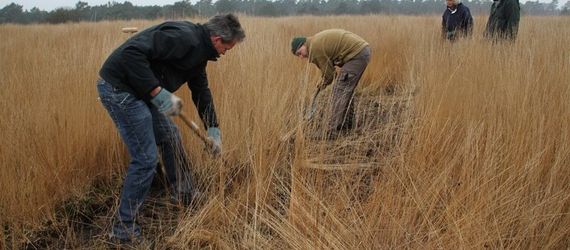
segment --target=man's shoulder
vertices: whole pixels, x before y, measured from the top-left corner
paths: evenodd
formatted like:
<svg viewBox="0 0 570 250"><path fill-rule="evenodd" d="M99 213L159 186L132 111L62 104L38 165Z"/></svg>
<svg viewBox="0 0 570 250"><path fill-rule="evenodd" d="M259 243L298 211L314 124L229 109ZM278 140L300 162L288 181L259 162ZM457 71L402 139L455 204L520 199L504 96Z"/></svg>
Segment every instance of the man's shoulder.
<svg viewBox="0 0 570 250"><path fill-rule="evenodd" d="M459 7L462 11L466 11L469 12L469 9L465 4L461 3L458 5L458 9Z"/></svg>
<svg viewBox="0 0 570 250"><path fill-rule="evenodd" d="M348 33L346 30L340 29L326 29L312 36L312 44L315 46L324 46L329 43L340 40L344 35Z"/></svg>
<svg viewBox="0 0 570 250"><path fill-rule="evenodd" d="M343 29L337 28L333 28L331 29L327 29L323 30L315 35L315 36L322 35L338 34L342 34L347 32L349 32Z"/></svg>
<svg viewBox="0 0 570 250"><path fill-rule="evenodd" d="M204 37L205 35L204 29L203 29L201 24L197 24L187 21L167 21L157 25L156 29L165 32L169 32L174 35L186 40L190 43L197 43L202 39L199 37Z"/></svg>
<svg viewBox="0 0 570 250"><path fill-rule="evenodd" d="M189 21L165 21L158 25L157 26L158 29L163 29L161 30L168 29L195 29L199 27L200 25L201 24L196 24Z"/></svg>

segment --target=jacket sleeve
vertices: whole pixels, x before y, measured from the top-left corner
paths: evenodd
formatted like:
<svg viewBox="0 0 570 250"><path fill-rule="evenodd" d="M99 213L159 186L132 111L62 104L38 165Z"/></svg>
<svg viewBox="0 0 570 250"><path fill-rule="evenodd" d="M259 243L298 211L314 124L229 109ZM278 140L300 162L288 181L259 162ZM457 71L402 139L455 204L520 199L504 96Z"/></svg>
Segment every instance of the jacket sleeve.
<svg viewBox="0 0 570 250"><path fill-rule="evenodd" d="M159 79L157 79L150 67L150 62L156 60L167 60L180 58L189 52L193 48L193 44L190 40L191 35L177 28L164 28L152 31L147 35L138 37L128 41L121 52L121 63L131 86L135 92L146 99L150 99L149 92L159 85Z"/></svg>
<svg viewBox="0 0 570 250"><path fill-rule="evenodd" d="M469 36L473 35L472 34L474 23L473 18L471 14L469 9L466 9L465 12L464 21L463 21L465 25L466 34Z"/></svg>
<svg viewBox="0 0 570 250"><path fill-rule="evenodd" d="M335 70L334 66L331 61L327 58L323 56L320 56L313 59L313 63L319 68L322 73L322 82L323 86L326 86L331 84L334 78L335 74Z"/></svg>
<svg viewBox="0 0 570 250"><path fill-rule="evenodd" d="M206 128L219 126L216 115L215 108L212 95L208 85L208 82L206 70L206 62L200 71L195 75L188 80L188 85L191 91L192 95L192 99L197 109L199 115L203 123Z"/></svg>
<svg viewBox="0 0 570 250"><path fill-rule="evenodd" d="M444 14L442 16L441 33L442 38L445 39L447 38L447 34L446 19L446 11L444 11Z"/></svg>
<svg viewBox="0 0 570 250"><path fill-rule="evenodd" d="M514 5L512 0L501 0L497 6L496 10L498 18L497 22L497 26L499 30L504 31L507 29L508 21L509 18L512 14L512 6Z"/></svg>
<svg viewBox="0 0 570 250"><path fill-rule="evenodd" d="M493 1L492 6L491 4L490 12L486 26L484 33L484 36L488 38L490 38L493 36L496 29L496 8L497 2Z"/></svg>

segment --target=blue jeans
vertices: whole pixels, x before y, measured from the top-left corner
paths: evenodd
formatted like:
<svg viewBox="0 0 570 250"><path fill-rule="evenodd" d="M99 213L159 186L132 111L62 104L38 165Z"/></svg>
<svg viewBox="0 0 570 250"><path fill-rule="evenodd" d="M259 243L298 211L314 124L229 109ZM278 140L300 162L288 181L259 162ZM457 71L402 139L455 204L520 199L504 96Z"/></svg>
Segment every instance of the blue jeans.
<svg viewBox="0 0 570 250"><path fill-rule="evenodd" d="M166 172L166 176L174 195L189 194L191 190L191 183L188 171L190 166L184 149L182 145L179 131L171 119L158 111L156 107L141 100L129 93L115 88L110 84L101 79L96 82L100 100L108 112L115 124L123 141L126 145L131 158L121 192L119 208L117 212L112 231L112 236L124 240L140 237L140 228L136 222L136 216L139 209L147 195L154 177L158 161L159 149Z"/></svg>

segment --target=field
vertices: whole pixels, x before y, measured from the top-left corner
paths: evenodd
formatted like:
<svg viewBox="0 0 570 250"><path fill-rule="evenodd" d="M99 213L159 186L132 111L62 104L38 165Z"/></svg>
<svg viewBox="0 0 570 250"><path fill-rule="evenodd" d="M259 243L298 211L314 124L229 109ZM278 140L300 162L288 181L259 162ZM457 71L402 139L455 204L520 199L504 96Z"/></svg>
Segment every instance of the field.
<svg viewBox="0 0 570 250"><path fill-rule="evenodd" d="M476 17L474 38L451 44L439 40L440 17L374 16L305 17L277 18L241 17L248 38L216 62L208 65L208 74L223 133L224 157L215 160L205 153L201 141L176 117L193 164L194 182L204 196L190 209L169 206L165 193L152 192L141 216L146 241L139 248L181 248L196 247L264 249L448 248L568 249L570 245L570 53L570 19L562 17L523 17L516 43L492 43L481 37L486 17ZM126 26L148 27L161 21L120 21L112 22L24 26L0 25L0 141L0 248L103 248L129 157L108 115L98 100L95 83L100 65L112 50L129 37L119 29ZM319 75L316 67L291 55L288 42L294 35L309 35L333 26L350 30L370 42L372 59L357 89L357 125L354 131L334 141L316 140L328 114L324 111L313 123L298 128L295 137L288 141L279 140L283 134L299 125ZM176 93L185 100L184 110L198 120L188 88L183 87ZM329 105L330 87L319 100L320 108Z"/></svg>

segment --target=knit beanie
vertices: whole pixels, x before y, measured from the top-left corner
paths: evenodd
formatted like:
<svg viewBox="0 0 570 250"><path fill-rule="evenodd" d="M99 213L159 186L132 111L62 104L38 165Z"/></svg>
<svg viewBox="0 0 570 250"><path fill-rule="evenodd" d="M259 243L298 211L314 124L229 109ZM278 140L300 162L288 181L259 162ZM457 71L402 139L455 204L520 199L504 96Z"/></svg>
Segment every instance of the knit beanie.
<svg viewBox="0 0 570 250"><path fill-rule="evenodd" d="M294 55L298 49L306 42L306 37L294 37L291 42L291 46L292 52Z"/></svg>

